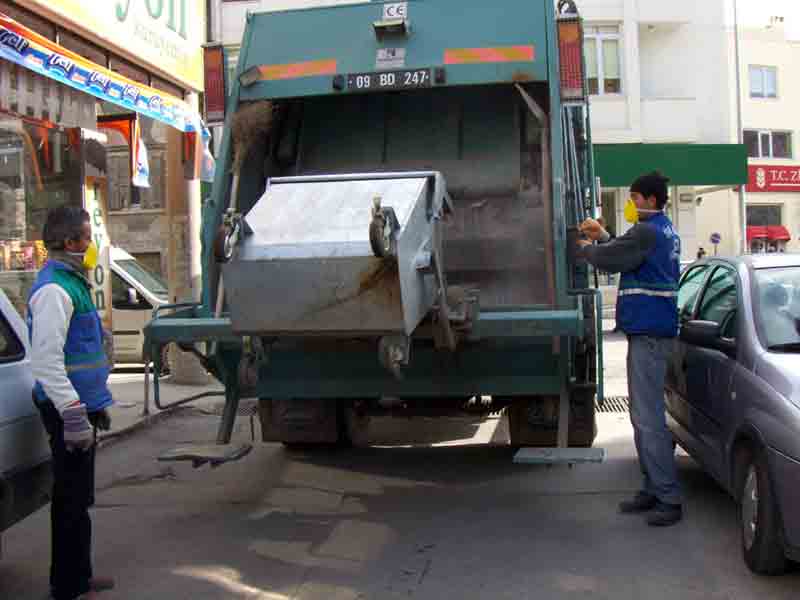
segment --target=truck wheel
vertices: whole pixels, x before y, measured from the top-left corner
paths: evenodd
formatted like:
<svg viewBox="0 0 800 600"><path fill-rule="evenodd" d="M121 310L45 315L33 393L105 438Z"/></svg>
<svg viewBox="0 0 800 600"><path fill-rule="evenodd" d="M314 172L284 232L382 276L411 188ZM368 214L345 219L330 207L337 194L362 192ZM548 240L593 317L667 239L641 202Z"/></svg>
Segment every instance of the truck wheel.
<svg viewBox="0 0 800 600"><path fill-rule="evenodd" d="M366 447L369 443L369 428L370 418L366 411L366 402L359 400L339 400L337 404L337 418L338 446L343 447Z"/></svg>
<svg viewBox="0 0 800 600"><path fill-rule="evenodd" d="M553 447L557 446L559 405L559 398L555 396L532 396L517 399L507 410L511 446L520 447ZM591 447L597 434L595 408L592 394L574 394L570 401L569 447Z"/></svg>
<svg viewBox="0 0 800 600"><path fill-rule="evenodd" d="M766 456L762 450L747 450L741 452L739 463L739 521L741 529L742 549L745 562L753 572L763 575L778 575L784 573L787 567L787 561L781 540L780 523L780 516L769 475Z"/></svg>

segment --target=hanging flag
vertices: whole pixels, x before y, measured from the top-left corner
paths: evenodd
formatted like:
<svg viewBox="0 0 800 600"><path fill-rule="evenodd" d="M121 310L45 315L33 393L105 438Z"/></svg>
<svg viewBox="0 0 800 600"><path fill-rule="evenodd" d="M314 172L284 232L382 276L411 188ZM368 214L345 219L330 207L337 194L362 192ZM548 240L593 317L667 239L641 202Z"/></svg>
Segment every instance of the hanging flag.
<svg viewBox="0 0 800 600"><path fill-rule="evenodd" d="M132 179L132 184L137 187L148 188L150 187L149 180L149 165L146 148L143 140L140 135L138 137L137 151L135 152L134 163L135 161L134 173Z"/></svg>
<svg viewBox="0 0 800 600"><path fill-rule="evenodd" d="M98 128L109 129L115 131L123 136L128 145L130 152L130 164L129 175L132 185L139 187L149 187L149 165L146 148L142 139L138 113L124 113L126 114L101 116L97 118Z"/></svg>
<svg viewBox="0 0 800 600"><path fill-rule="evenodd" d="M202 133L203 152L202 165L200 176L201 181L206 182L214 182L216 164L215 159L210 150L210 146L211 136L208 130L204 129Z"/></svg>

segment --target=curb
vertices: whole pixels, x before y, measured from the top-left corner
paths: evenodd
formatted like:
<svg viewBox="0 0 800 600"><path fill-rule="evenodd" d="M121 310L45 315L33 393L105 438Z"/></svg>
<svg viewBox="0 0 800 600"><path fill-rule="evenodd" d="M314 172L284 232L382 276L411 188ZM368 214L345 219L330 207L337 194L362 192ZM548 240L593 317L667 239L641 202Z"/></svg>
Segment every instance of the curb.
<svg viewBox="0 0 800 600"><path fill-rule="evenodd" d="M111 446L125 439L131 435L141 430L161 422L181 412L183 407L175 407L175 408L153 413L120 430L108 432L98 436L97 445L98 449L100 449Z"/></svg>

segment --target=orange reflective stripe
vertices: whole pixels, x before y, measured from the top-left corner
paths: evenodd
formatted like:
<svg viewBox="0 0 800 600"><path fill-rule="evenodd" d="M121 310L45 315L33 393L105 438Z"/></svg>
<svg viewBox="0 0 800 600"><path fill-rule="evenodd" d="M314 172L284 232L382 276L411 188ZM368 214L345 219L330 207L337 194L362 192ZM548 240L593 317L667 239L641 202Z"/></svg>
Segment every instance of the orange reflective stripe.
<svg viewBox="0 0 800 600"><path fill-rule="evenodd" d="M533 61L535 58L535 53L534 46L517 46L501 47L449 49L445 51L444 62L446 64L496 63L507 62L520 62Z"/></svg>
<svg viewBox="0 0 800 600"><path fill-rule="evenodd" d="M261 80L281 80L324 75L332 75L337 73L337 60L318 60L316 61L310 61L279 65L262 65L258 67Z"/></svg>

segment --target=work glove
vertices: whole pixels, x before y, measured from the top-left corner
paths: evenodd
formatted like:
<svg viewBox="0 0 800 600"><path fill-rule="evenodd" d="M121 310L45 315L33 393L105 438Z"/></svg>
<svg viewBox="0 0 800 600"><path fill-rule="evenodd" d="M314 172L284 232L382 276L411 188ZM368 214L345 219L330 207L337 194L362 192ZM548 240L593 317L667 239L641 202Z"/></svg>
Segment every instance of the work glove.
<svg viewBox="0 0 800 600"><path fill-rule="evenodd" d="M92 447L94 440L94 432L87 413L86 406L80 403L76 403L67 407L61 411L61 417L63 422L64 440L67 450L71 452L76 450L83 451L87 450Z"/></svg>
<svg viewBox="0 0 800 600"><path fill-rule="evenodd" d="M111 428L111 418L107 410L103 408L103 410L97 412L92 415L92 422L94 423L98 430L105 431L109 431Z"/></svg>
<svg viewBox="0 0 800 600"><path fill-rule="evenodd" d="M580 226L580 232L585 235L590 239L594 241L607 241L610 237L607 232L597 220L590 218L584 221Z"/></svg>

